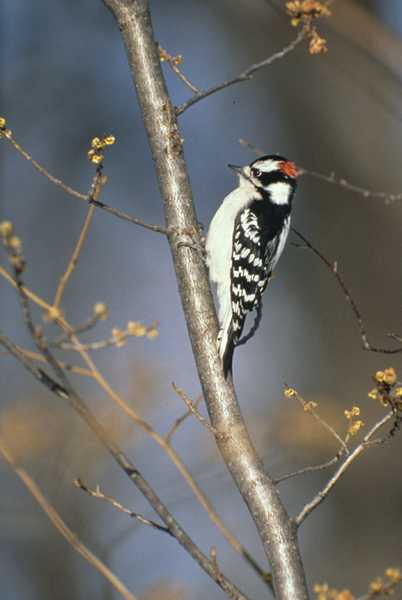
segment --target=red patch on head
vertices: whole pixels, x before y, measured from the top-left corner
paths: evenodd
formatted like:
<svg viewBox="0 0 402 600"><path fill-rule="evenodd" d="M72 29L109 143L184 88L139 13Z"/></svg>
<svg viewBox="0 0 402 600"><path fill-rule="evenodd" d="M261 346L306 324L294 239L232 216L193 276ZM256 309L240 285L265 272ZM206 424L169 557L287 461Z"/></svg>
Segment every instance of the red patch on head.
<svg viewBox="0 0 402 600"><path fill-rule="evenodd" d="M279 163L279 170L286 175L292 177L292 178L296 178L298 174L298 171L296 166L294 162L288 161L283 161Z"/></svg>

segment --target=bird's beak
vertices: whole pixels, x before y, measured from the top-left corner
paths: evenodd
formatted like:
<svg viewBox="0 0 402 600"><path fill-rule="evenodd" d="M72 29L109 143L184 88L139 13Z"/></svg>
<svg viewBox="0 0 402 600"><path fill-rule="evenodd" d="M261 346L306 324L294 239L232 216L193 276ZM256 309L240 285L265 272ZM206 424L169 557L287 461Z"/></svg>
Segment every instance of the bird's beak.
<svg viewBox="0 0 402 600"><path fill-rule="evenodd" d="M243 167L230 164L227 165L227 166L238 174L241 175L243 175L244 174Z"/></svg>

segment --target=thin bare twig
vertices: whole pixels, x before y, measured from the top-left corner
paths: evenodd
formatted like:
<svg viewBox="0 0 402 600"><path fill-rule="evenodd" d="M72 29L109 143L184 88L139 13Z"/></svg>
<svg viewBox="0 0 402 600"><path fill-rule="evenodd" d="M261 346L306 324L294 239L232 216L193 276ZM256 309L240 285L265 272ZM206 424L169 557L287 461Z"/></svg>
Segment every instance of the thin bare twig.
<svg viewBox="0 0 402 600"><path fill-rule="evenodd" d="M88 234L89 229L93 219L96 209L94 205L90 205L78 240L70 260L65 271L61 277L56 291L53 303L53 309L59 309L60 305L67 283L70 277L75 269L82 249Z"/></svg>
<svg viewBox="0 0 402 600"><path fill-rule="evenodd" d="M160 58L161 62L167 62L170 67L182 82L194 93L198 94L200 91L184 74L178 66L182 61L181 55L173 56L168 53L160 44L159 49Z"/></svg>
<svg viewBox="0 0 402 600"><path fill-rule="evenodd" d="M396 354L402 352L402 348L397 348L391 349L374 346L368 341L368 334L358 307L344 281L338 271L338 266L336 262L332 262L327 259L306 237L293 227L292 230L295 235L304 242L305 247L312 251L326 266L334 276L343 292L345 297L351 308L359 327L362 344L363 349L372 352L386 354Z"/></svg>
<svg viewBox="0 0 402 600"><path fill-rule="evenodd" d="M317 412L315 409L316 403L311 402L307 401L293 388L291 388L285 384L285 396L289 398L296 398L303 408L304 411L314 417L315 420L324 428L329 432L331 436L335 438L345 453L348 454L349 450L345 442L330 424L325 421Z"/></svg>
<svg viewBox="0 0 402 600"><path fill-rule="evenodd" d="M169 444L171 444L172 439L174 435L182 424L186 420L194 413L189 409L176 419L168 431L165 436L165 441ZM202 395L199 395L194 402L194 405L197 409L202 399Z"/></svg>
<svg viewBox="0 0 402 600"><path fill-rule="evenodd" d="M61 347L64 343L68 343L71 338L71 335L76 335L84 333L90 330L95 327L99 320L104 318L104 316L95 314L92 316L83 323L73 328L72 329L71 333L64 333L57 337L53 339L48 339L47 343L49 347Z"/></svg>
<svg viewBox="0 0 402 600"><path fill-rule="evenodd" d="M169 233L166 228L155 224L150 224L136 217L134 217L123 211L106 204L98 200L90 200L91 203L105 211L115 216L120 219L128 222L142 227L151 231L165 235Z"/></svg>
<svg viewBox="0 0 402 600"><path fill-rule="evenodd" d="M333 458L319 465L308 466L295 471L290 473L288 473L275 479L275 484L278 484L295 477L297 477L308 473L320 471L329 468L338 462L344 453L343 451L339 451Z"/></svg>
<svg viewBox="0 0 402 600"><path fill-rule="evenodd" d="M396 193L391 193L380 191L375 191L355 185L347 181L346 179L337 177L333 172L328 175L315 171L307 169L298 165L298 176L309 176L333 185L336 185L360 195L366 198L376 198L383 199L387 205L388 204L398 200L402 200L402 192ZM239 143L250 150L258 156L266 154L266 151L256 146L243 138L239 138Z"/></svg>
<svg viewBox="0 0 402 600"><path fill-rule="evenodd" d="M93 351L113 347L120 347L124 346L128 338L133 337L145 337L149 339L152 339L158 336L157 325L157 321L148 326L145 326L137 322L129 321L127 325L126 329L112 328L112 336L109 338L88 343L80 343L78 347L75 341L60 341L56 344L51 344L62 350L73 350L78 352L83 351ZM73 333L69 335L70 340L71 340Z"/></svg>
<svg viewBox="0 0 402 600"><path fill-rule="evenodd" d="M102 167L98 165L88 196L90 202L87 214L77 242L65 272L61 277L56 291L53 303L53 309L57 310L60 306L64 291L68 281L76 267L80 255L84 244L87 238L89 230L93 220L95 212L95 206L93 202L98 200L104 186L107 180L102 174Z"/></svg>
<svg viewBox="0 0 402 600"><path fill-rule="evenodd" d="M382 444L387 438L371 440L375 433L387 423L395 417L394 411L389 411L382 419L376 423L366 435L361 443L350 453L331 478L322 490L317 493L313 500L306 504L294 521L298 528L304 520L325 500L330 492L352 464L365 450L376 445Z"/></svg>
<svg viewBox="0 0 402 600"><path fill-rule="evenodd" d="M72 547L76 551L110 583L113 587L121 596L127 600L136 600L136 598L110 569L80 541L77 536L67 525L56 510L47 499L33 479L29 475L26 470L19 466L9 450L0 438L0 453L4 459L14 470L17 475L34 498L57 530L67 541Z"/></svg>
<svg viewBox="0 0 402 600"><path fill-rule="evenodd" d="M82 200L87 200L87 195L77 191L64 183L63 181L55 177L51 174L39 163L17 142L12 133L9 129L4 132L0 132L0 136L8 141L27 161L31 163L34 168L56 186L60 188L68 194Z"/></svg>
<svg viewBox="0 0 402 600"><path fill-rule="evenodd" d="M362 196L365 198L375 198L382 199L387 204L397 201L402 200L402 192L396 193L390 193L382 191L376 191L361 187L351 183L343 178L336 177L335 173L332 172L328 175L311 170L306 169L300 166L297 173L301 176L306 175L333 185L338 186Z"/></svg>
<svg viewBox="0 0 402 600"><path fill-rule="evenodd" d="M250 80L257 71L265 67L270 65L277 60L282 58L295 49L302 41L305 37L306 33L302 28L294 40L281 50L260 62L254 63L235 77L219 84L212 86L206 90L201 90L193 95L191 98L176 108L176 114L179 115L183 114L187 109L205 98L210 96L235 84Z"/></svg>
<svg viewBox="0 0 402 600"><path fill-rule="evenodd" d="M206 418L202 416L195 405L185 392L184 390L176 386L174 382L172 382L172 386L177 395L181 398L186 405L189 410L205 428L209 431L216 437L221 435L209 422Z"/></svg>
<svg viewBox="0 0 402 600"><path fill-rule="evenodd" d="M161 226L147 223L141 219L132 216L119 209L113 207L97 199L93 198L88 194L81 193L67 185L61 180L54 176L31 156L15 139L10 130L6 130L6 132L0 132L0 136L10 142L13 147L29 162L31 163L36 170L47 178L52 183L63 190L69 195L88 202L101 209L125 221L142 227L154 232L167 235L167 229Z"/></svg>
<svg viewBox="0 0 402 600"><path fill-rule="evenodd" d="M127 508L111 496L104 494L98 485L95 490L91 489L79 478L78 478L73 481L75 486L85 492L90 496L97 499L102 500L112 505L117 511L124 513L143 524L168 534L174 537L170 530L166 527L152 520L146 518L140 514Z"/></svg>

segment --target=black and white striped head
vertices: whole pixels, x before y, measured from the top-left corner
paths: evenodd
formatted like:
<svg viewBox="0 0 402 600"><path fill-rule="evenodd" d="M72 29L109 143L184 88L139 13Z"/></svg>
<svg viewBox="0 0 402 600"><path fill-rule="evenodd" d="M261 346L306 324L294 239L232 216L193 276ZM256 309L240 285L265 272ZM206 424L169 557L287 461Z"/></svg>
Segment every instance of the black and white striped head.
<svg viewBox="0 0 402 600"><path fill-rule="evenodd" d="M263 200L268 200L277 205L290 205L296 186L297 169L295 164L284 157L277 155L266 155L257 159L249 165L243 167L229 166L239 174L239 179L240 187L246 188L249 193L254 194L256 199Z"/></svg>

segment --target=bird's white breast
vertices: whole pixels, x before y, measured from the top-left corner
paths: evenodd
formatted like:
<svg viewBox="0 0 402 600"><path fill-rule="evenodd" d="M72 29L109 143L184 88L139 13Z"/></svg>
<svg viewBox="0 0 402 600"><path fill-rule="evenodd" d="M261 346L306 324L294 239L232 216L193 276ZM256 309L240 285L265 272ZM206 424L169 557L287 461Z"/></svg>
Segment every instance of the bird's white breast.
<svg viewBox="0 0 402 600"><path fill-rule="evenodd" d="M251 203L253 199L247 186L240 186L231 192L224 200L212 219L209 229L206 243L207 261L211 281L217 284L217 290L219 305L219 320L221 324L225 321L231 311L230 276L234 225L236 218L240 211L247 207Z"/></svg>

